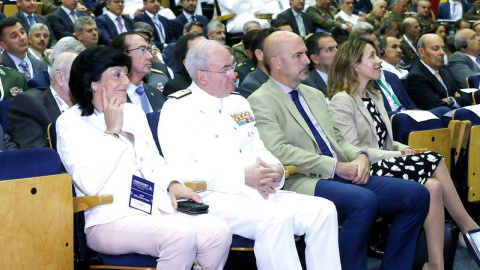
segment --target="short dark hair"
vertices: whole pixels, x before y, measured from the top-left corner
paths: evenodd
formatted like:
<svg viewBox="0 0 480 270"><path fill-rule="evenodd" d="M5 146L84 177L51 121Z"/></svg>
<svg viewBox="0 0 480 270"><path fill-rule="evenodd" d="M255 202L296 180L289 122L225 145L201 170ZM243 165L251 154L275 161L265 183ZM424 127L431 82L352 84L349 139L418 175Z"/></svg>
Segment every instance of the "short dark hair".
<svg viewBox="0 0 480 270"><path fill-rule="evenodd" d="M94 111L94 107L92 103L93 97L93 91L91 87L92 82L96 82L100 80L104 71L111 67L118 66L125 66L130 70L132 62L130 56L119 50L103 46L96 46L87 49L80 53L73 62L71 67L69 84L70 90L73 96L77 101L82 112L81 116L88 116L92 115Z"/></svg>
<svg viewBox="0 0 480 270"><path fill-rule="evenodd" d="M279 28L283 26L291 26L290 22L284 19L277 19L273 24L272 22L272 27L277 28Z"/></svg>
<svg viewBox="0 0 480 270"><path fill-rule="evenodd" d="M392 18L383 18L381 22L379 27L379 31L380 35L382 35L386 33L386 30L391 29L393 28L393 24L394 22ZM398 28L398 25L397 26Z"/></svg>
<svg viewBox="0 0 480 270"><path fill-rule="evenodd" d="M328 32L318 32L320 33L316 33L308 38L305 42L305 44L307 48L307 57L310 59L311 54L317 55L320 51L322 48L318 41L320 39L328 37L332 37L332 35ZM310 63L310 67L313 67L314 64L312 60Z"/></svg>
<svg viewBox="0 0 480 270"><path fill-rule="evenodd" d="M454 25L455 31L459 30L463 21L464 22L471 24L470 23L468 20L464 19L460 19L456 21L455 21Z"/></svg>
<svg viewBox="0 0 480 270"><path fill-rule="evenodd" d="M264 46L265 40L270 34L276 31L278 31L274 28L265 28L267 29L262 29L258 31L254 37L253 36L251 47L252 52L255 54L255 50L258 49L262 51L264 50ZM258 59L257 61L256 57L253 57L254 63L256 66L258 63Z"/></svg>
<svg viewBox="0 0 480 270"><path fill-rule="evenodd" d="M128 48L127 44L126 46L126 41L127 37L132 35L136 35L142 38L145 38L142 36L137 32L125 32L118 35L113 39L111 44L110 47L117 49L125 53Z"/></svg>
<svg viewBox="0 0 480 270"><path fill-rule="evenodd" d="M192 20L188 22L184 25L183 30L184 28L187 32L191 32L190 31L193 26L202 27L200 28L204 29L204 25L198 21L196 20Z"/></svg>
<svg viewBox="0 0 480 270"><path fill-rule="evenodd" d="M0 41L4 41L4 38L3 31L5 27L11 27L15 26L19 22L17 18L9 17L6 18L0 21Z"/></svg>
<svg viewBox="0 0 480 270"><path fill-rule="evenodd" d="M203 36L203 33L193 32L192 33L188 33L180 37L175 45L173 50L174 50L175 61L176 61L180 68L180 73L183 74L187 74L187 72L183 63L183 61L185 58L189 48L188 47L188 41L194 40L194 39L198 37Z"/></svg>
<svg viewBox="0 0 480 270"><path fill-rule="evenodd" d="M243 44L245 49L249 49L252 50L252 44L254 36L261 30L258 29L254 29L249 31L244 35L243 40Z"/></svg>

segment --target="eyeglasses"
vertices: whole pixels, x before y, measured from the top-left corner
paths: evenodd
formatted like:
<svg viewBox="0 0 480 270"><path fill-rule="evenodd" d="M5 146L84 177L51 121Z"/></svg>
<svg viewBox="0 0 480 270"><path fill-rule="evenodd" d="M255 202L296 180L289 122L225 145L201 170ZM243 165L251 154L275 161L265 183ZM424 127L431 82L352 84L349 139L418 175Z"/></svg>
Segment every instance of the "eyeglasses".
<svg viewBox="0 0 480 270"><path fill-rule="evenodd" d="M231 66L226 68L222 71L218 71L204 70L200 70L202 71L216 73L227 75L231 75L234 74L234 71L236 67L236 63L233 63Z"/></svg>
<svg viewBox="0 0 480 270"><path fill-rule="evenodd" d="M127 53L131 51L138 50L141 55L145 55L146 51L148 51L151 55L152 53L152 49L148 47L144 46L140 46L140 47L127 50L124 51L127 52Z"/></svg>
<svg viewBox="0 0 480 270"><path fill-rule="evenodd" d="M197 0L183 0L183 2L187 3L191 2L194 3L192 2L197 2Z"/></svg>

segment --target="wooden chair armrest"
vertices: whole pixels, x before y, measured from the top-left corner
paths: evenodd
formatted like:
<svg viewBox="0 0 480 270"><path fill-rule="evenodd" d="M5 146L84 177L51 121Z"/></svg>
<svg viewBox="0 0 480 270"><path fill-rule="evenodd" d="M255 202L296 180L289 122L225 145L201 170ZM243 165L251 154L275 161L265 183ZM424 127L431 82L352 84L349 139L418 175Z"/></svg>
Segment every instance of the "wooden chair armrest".
<svg viewBox="0 0 480 270"><path fill-rule="evenodd" d="M414 149L415 153L419 153L429 151L428 148L416 148L418 149Z"/></svg>
<svg viewBox="0 0 480 270"><path fill-rule="evenodd" d="M296 166L290 165L286 165L288 166L284 166L285 172L285 179L287 179L292 175L296 174L298 171L298 167Z"/></svg>
<svg viewBox="0 0 480 270"><path fill-rule="evenodd" d="M205 190L207 189L207 185L205 181L193 181L195 182L190 182L184 183L185 185L186 186L190 188L196 192L206 191Z"/></svg>
<svg viewBox="0 0 480 270"><path fill-rule="evenodd" d="M221 15L216 17L216 20L221 22L225 21L234 17L236 17L236 14L228 14L226 15Z"/></svg>
<svg viewBox="0 0 480 270"><path fill-rule="evenodd" d="M95 207L99 205L109 204L113 202L113 195L96 195L92 196L73 197L74 212L75 213L89 209Z"/></svg>

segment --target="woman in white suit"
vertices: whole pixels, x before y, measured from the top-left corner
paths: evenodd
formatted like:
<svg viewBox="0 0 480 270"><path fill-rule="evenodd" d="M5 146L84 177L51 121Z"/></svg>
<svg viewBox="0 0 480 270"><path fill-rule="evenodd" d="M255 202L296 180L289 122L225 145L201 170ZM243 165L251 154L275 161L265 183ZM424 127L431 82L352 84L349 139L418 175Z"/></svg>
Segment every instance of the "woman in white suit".
<svg viewBox="0 0 480 270"><path fill-rule="evenodd" d="M467 213L462 204L452 182L442 156L434 152L416 153L406 145L393 141L391 126L380 92L373 88L373 81L380 79L381 63L375 46L370 40L360 39L346 42L339 48L329 72L329 81L327 87L328 94L331 99L330 107L335 114L335 124L347 141L351 142L355 145L368 151L371 156L371 175L391 176L416 181L424 185L430 191L430 209L424 224L428 248L429 260L422 269L443 269L444 221L444 205L460 227L462 232L479 227Z"/></svg>
<svg viewBox="0 0 480 270"><path fill-rule="evenodd" d="M73 180L77 196L112 194L114 198L114 203L100 206L85 213L85 229L88 246L98 252L114 255L130 253L139 253L157 257L157 269L191 269L195 259L207 269L223 269L231 242L231 234L228 227L224 221L210 215L189 216L176 211L178 198L187 198L201 203L200 197L176 178L176 171L167 165L157 150L144 112L137 106L126 103L126 90L130 82L127 76L131 63L130 57L123 52L106 47L92 47L79 54L72 64L69 87L78 104L61 115L57 121L58 151L62 161ZM128 48L140 54L149 52L138 48Z"/></svg>

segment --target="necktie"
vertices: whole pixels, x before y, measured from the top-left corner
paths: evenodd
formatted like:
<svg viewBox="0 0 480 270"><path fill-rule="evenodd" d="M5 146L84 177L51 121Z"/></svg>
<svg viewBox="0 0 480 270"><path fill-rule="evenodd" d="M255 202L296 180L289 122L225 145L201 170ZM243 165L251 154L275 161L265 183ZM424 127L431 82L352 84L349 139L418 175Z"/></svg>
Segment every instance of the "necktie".
<svg viewBox="0 0 480 270"><path fill-rule="evenodd" d="M141 104L142 108L146 114L150 112L150 107L142 84L140 84L140 86L134 91L140 96L141 100Z"/></svg>
<svg viewBox="0 0 480 270"><path fill-rule="evenodd" d="M306 36L305 26L304 25L303 20L301 16L301 14L297 14L296 16L297 22L298 27L300 36L303 38Z"/></svg>
<svg viewBox="0 0 480 270"><path fill-rule="evenodd" d="M71 12L71 16L73 20L74 23L76 20L76 15L74 11Z"/></svg>
<svg viewBox="0 0 480 270"><path fill-rule="evenodd" d="M165 39L163 31L163 27L157 16L154 16L153 19L153 21L156 26L159 33L160 38L160 42L164 43L165 41Z"/></svg>
<svg viewBox="0 0 480 270"><path fill-rule="evenodd" d="M30 81L31 77L30 70L27 62L23 60L18 64L23 68L23 73L28 81L29 79Z"/></svg>
<svg viewBox="0 0 480 270"><path fill-rule="evenodd" d="M447 90L447 88L442 79L441 76L437 70L434 75L439 82L441 83L445 90ZM447 91L447 95L448 97L448 93Z"/></svg>
<svg viewBox="0 0 480 270"><path fill-rule="evenodd" d="M35 21L32 15L28 15L27 18L30 26L34 25L35 23Z"/></svg>
<svg viewBox="0 0 480 270"><path fill-rule="evenodd" d="M476 58L476 62L477 66L479 66L480 68L480 59L478 58Z"/></svg>
<svg viewBox="0 0 480 270"><path fill-rule="evenodd" d="M298 94L298 90L292 90L290 93L293 101L295 105L306 122L314 136L315 139L319 147L322 154L328 156L333 157L333 155L330 150L328 146L322 138L320 134L308 116L301 104Z"/></svg>
<svg viewBox="0 0 480 270"><path fill-rule="evenodd" d="M116 18L117 22L120 32L121 33L125 32L124 31L124 28L121 17L119 16Z"/></svg>
<svg viewBox="0 0 480 270"><path fill-rule="evenodd" d="M194 15L192 15L191 18L191 20L196 20L196 16Z"/></svg>

